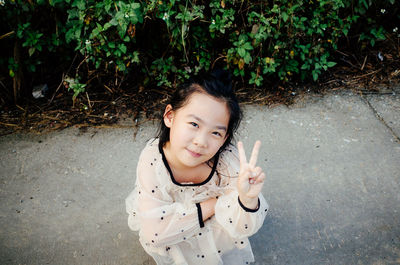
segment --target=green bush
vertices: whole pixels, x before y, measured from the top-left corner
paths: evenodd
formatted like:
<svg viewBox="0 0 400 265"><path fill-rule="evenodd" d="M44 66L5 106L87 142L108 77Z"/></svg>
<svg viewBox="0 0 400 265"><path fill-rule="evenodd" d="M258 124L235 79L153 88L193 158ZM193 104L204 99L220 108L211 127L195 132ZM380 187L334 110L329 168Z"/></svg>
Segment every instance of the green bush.
<svg viewBox="0 0 400 265"><path fill-rule="evenodd" d="M3 35L0 41L8 44L9 49L2 53L1 64L6 67L8 79L21 78L15 74L19 71L37 73L40 65L55 56L72 64L73 52L78 52L80 61L85 63L88 71L118 76L122 80L124 76L133 76L145 86L155 84L159 86L173 87L191 74L217 66L225 67L251 85L260 86L268 84L266 80L276 80L280 82L317 80L322 73L336 64L333 54L342 39L357 35L356 42L359 50L385 39L388 31L393 31L391 23L385 24L388 19L398 19L399 7L394 0L384 1L360 0L288 0L253 1L217 0L206 1L168 0L127 1L59 0L1 1ZM77 84L88 81L87 72L79 71L80 64L74 66L74 77ZM74 96L85 90L85 86L77 86ZM22 55L16 56L15 50L19 50Z"/></svg>

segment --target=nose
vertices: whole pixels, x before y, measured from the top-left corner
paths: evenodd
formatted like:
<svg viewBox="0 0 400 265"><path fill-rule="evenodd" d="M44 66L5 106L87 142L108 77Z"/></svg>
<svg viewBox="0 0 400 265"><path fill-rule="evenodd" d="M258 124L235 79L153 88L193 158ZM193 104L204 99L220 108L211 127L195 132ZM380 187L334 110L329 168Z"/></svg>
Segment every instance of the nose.
<svg viewBox="0 0 400 265"><path fill-rule="evenodd" d="M205 134L206 133L202 133L201 132L197 133L193 140L193 142L196 146L203 147L203 148L207 146L207 138Z"/></svg>

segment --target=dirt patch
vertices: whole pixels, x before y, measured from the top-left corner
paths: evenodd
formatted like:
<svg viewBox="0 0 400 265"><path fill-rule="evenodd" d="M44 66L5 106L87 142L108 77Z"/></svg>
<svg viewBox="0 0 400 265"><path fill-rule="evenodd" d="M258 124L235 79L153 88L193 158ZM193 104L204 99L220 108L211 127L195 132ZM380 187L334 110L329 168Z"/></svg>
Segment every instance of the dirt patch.
<svg viewBox="0 0 400 265"><path fill-rule="evenodd" d="M106 88L99 94L99 89L89 90L82 94L73 102L72 93L60 84L60 88L45 98L35 100L31 99L22 105L10 106L3 106L0 115L0 136L16 132L24 132L43 133L54 130L58 130L73 126L81 128L94 127L106 128L111 127L137 127L141 122L158 118L162 107L173 91L167 88L147 88L136 86L130 89L115 91ZM266 105L272 107L283 104L290 105L300 96L310 93L324 94L337 90L351 90L357 93L367 94L376 93L393 93L391 89L400 83L400 72L399 51L393 51L388 53L371 52L360 60L353 56L338 51L341 64L329 70L321 76L318 83L298 84L288 83L284 85L267 85L262 88L254 87L244 87L242 81L235 81L234 85L237 96L242 104L253 104ZM374 59L368 58L374 55Z"/></svg>

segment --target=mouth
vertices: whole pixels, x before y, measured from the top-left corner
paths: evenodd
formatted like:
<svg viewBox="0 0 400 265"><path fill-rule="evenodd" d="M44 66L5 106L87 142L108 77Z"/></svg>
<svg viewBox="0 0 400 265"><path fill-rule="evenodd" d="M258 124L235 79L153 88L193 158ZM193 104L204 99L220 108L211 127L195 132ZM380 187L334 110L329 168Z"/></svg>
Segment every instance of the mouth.
<svg viewBox="0 0 400 265"><path fill-rule="evenodd" d="M196 158L200 157L202 155L200 153L194 152L188 149L186 149L189 153L190 155Z"/></svg>

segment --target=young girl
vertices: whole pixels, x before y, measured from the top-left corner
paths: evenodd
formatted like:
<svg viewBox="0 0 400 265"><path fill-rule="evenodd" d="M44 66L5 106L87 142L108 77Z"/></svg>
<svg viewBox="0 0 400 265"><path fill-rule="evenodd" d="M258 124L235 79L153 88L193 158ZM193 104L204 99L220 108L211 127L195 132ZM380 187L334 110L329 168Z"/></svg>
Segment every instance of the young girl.
<svg viewBox="0 0 400 265"><path fill-rule="evenodd" d="M157 264L225 264L229 265L240 264L248 264L254 260L248 237L254 234L262 225L268 209L267 203L261 193L265 176L261 168L256 166L256 162L260 146L259 140L255 143L250 160L247 161L242 142L237 143L238 150L231 143L232 137L239 125L241 117L241 111L232 89L229 74L223 70L202 77L193 79L176 91L171 100L165 109L158 137L149 141L141 154L138 162L135 188L126 200L129 227L135 231L139 231L140 241L146 252L153 257Z"/></svg>

